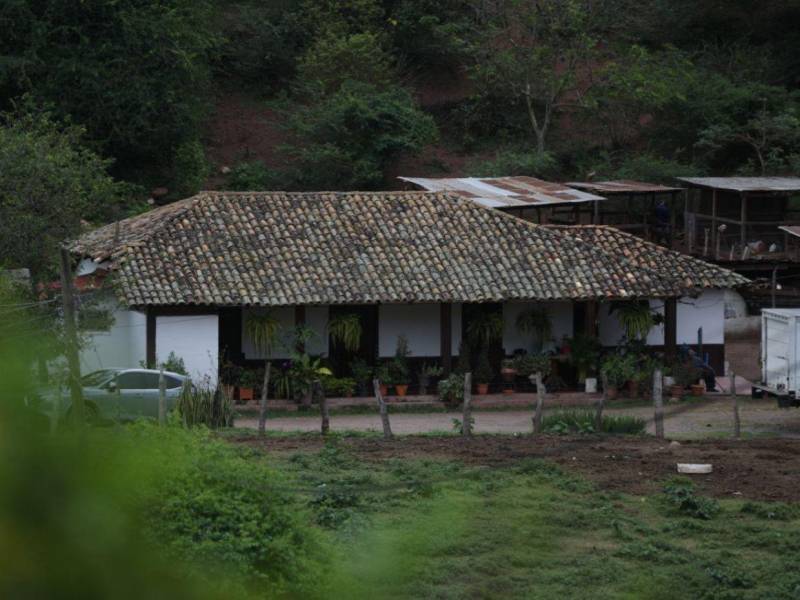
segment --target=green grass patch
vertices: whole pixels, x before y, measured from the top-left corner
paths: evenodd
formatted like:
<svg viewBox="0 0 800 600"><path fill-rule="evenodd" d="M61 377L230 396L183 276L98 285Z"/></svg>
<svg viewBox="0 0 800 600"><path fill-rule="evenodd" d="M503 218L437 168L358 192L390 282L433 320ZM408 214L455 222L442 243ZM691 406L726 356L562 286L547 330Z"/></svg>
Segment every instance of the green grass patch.
<svg viewBox="0 0 800 600"><path fill-rule="evenodd" d="M562 410L544 415L542 422L543 431L550 433L568 434L581 433L598 433L631 434L637 435L644 433L646 426L645 420L630 416L621 416L603 415L600 430L597 431L594 411L586 410Z"/></svg>

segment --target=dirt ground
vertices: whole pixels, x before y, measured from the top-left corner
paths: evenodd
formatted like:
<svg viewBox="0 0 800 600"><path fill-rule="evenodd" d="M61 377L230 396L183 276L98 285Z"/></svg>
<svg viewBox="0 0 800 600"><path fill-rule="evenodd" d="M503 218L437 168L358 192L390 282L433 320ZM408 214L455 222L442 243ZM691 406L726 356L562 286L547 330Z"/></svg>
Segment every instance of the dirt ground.
<svg viewBox="0 0 800 600"><path fill-rule="evenodd" d="M399 458L459 460L472 465L484 465L495 468L514 465L523 459L540 458L552 460L567 470L577 473L597 483L601 488L637 495L656 493L666 478L676 474L676 463L712 463L712 474L692 476L701 493L720 498L739 498L766 501L800 501L800 444L795 440L781 439L708 440L685 442L665 441L650 437L623 437L531 435L493 436L483 435L465 439L453 436L403 436L389 440L373 437L342 438L338 443L364 461L380 461ZM321 449L325 440L315 435L244 437L237 442L272 453L288 453Z"/></svg>
<svg viewBox="0 0 800 600"><path fill-rule="evenodd" d="M726 398L668 404L665 408L665 431L669 437L677 439L694 439L712 436L722 437L731 435L733 424L732 402ZM778 409L775 400L757 400L742 398L741 416L743 432L754 435L776 435L800 438L800 409ZM532 412L528 410L473 412L476 433L530 433L532 426ZM391 427L396 434L416 434L437 431L453 431L453 419L461 419L460 412L446 413L397 413L391 415ZM336 415L331 417L331 430L336 431L381 431L381 423L378 414ZM296 431L305 432L318 431L320 425L318 415L280 417L267 420L267 428L271 431ZM644 406L608 408L607 414L636 416L648 421L648 432L654 433L652 406ZM237 427L257 428L257 421L251 417L236 421Z"/></svg>

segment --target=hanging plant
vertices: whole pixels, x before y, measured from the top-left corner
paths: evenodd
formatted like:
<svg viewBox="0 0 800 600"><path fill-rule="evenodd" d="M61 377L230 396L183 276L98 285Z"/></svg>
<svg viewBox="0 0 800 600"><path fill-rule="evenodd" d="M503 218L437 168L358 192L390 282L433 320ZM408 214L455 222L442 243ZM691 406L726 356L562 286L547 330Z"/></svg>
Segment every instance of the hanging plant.
<svg viewBox="0 0 800 600"><path fill-rule="evenodd" d="M342 315L332 318L328 323L328 331L332 341L336 345L340 344L349 352L355 352L359 349L362 333L362 328L360 320L357 314L352 313L350 314Z"/></svg>
<svg viewBox="0 0 800 600"><path fill-rule="evenodd" d="M260 353L264 355L270 354L277 340L280 329L280 323L271 311L261 313L252 313L248 315L245 325L245 330L255 349Z"/></svg>
<svg viewBox="0 0 800 600"><path fill-rule="evenodd" d="M616 314L617 318L625 331L625 337L630 341L645 339L655 324L655 320L648 303L645 301L634 301L630 302L618 302L612 304L609 314Z"/></svg>
<svg viewBox="0 0 800 600"><path fill-rule="evenodd" d="M470 346L476 348L485 346L491 347L492 343L501 339L503 334L503 321L502 314L495 312L488 313L483 311L469 321L467 328L467 336Z"/></svg>
<svg viewBox="0 0 800 600"><path fill-rule="evenodd" d="M523 333L533 336L534 340L534 351L539 352L543 347L545 342L551 338L552 332L552 322L549 314L546 309L539 307L532 307L522 312L517 316L516 323L516 327Z"/></svg>

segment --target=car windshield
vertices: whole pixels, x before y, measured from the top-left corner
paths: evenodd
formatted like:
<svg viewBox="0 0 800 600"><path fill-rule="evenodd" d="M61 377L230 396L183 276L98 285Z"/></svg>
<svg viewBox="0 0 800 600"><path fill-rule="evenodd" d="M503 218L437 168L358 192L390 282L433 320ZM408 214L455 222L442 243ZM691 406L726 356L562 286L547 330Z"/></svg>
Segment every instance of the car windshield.
<svg viewBox="0 0 800 600"><path fill-rule="evenodd" d="M88 374L82 377L81 382L84 387L97 387L112 377L115 371L106 369L107 370L99 370Z"/></svg>

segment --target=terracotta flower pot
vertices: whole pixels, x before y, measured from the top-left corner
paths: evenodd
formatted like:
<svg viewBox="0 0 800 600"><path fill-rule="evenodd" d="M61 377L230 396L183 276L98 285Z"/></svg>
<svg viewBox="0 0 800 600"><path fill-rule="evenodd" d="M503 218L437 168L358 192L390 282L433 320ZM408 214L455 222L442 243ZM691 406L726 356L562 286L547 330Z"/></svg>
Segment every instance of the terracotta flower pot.
<svg viewBox="0 0 800 600"><path fill-rule="evenodd" d="M608 385L608 386L606 390L606 395L608 400L613 400L617 398L619 393L618 387L615 385Z"/></svg>
<svg viewBox="0 0 800 600"><path fill-rule="evenodd" d="M395 387L395 391L397 396L400 397L405 397L407 393L408 388L408 384L397 384L393 387Z"/></svg>
<svg viewBox="0 0 800 600"><path fill-rule="evenodd" d="M639 382L631 380L627 384L627 388L628 394L630 398L637 398L639 395Z"/></svg>
<svg viewBox="0 0 800 600"><path fill-rule="evenodd" d="M388 394L389 389L388 385L384 384L380 384L379 388L380 390L381 396L387 396Z"/></svg>
<svg viewBox="0 0 800 600"><path fill-rule="evenodd" d="M504 382L509 383L513 383L516 377L517 372L516 369L508 368L502 368L501 371L501 375Z"/></svg>
<svg viewBox="0 0 800 600"><path fill-rule="evenodd" d="M252 401L254 397L254 388L239 387L239 400L242 402L248 401Z"/></svg>
<svg viewBox="0 0 800 600"><path fill-rule="evenodd" d="M692 384L690 387L692 396L703 396L704 394L705 389L703 385L701 384Z"/></svg>
<svg viewBox="0 0 800 600"><path fill-rule="evenodd" d="M476 383L477 393L479 395L487 395L488 393L489 384L487 383L478 383L477 385Z"/></svg>
<svg viewBox="0 0 800 600"><path fill-rule="evenodd" d="M676 384L670 386L670 396L675 398L679 398L683 395L684 391L684 386Z"/></svg>

